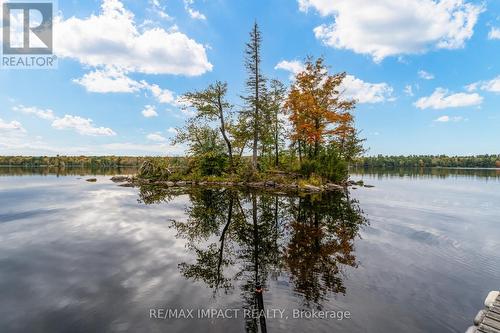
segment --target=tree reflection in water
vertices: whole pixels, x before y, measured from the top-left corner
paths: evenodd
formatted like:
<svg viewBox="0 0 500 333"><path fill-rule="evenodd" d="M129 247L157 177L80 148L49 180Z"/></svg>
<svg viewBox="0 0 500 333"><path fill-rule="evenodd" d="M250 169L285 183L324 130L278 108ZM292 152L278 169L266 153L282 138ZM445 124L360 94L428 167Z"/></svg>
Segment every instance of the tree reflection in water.
<svg viewBox="0 0 500 333"><path fill-rule="evenodd" d="M237 285L240 289L244 308L251 311L264 310L262 290L266 289L269 279L285 278L290 281L295 292L300 295L304 306L321 308L330 293L346 293L343 281L343 267L357 267L354 251L354 243L359 234L361 227L367 224L357 201L349 197L348 192L334 192L294 197L279 196L267 193L248 192L225 189L191 188L174 192L170 189L149 186L141 188L139 201L149 204L168 201L180 194L187 194L190 200L186 221L172 221L172 226L177 232L177 237L184 239L194 258L194 262L178 264L180 271L186 278L203 282L213 290L214 296L221 292L228 293ZM265 317L247 319L245 329L249 332L266 331Z"/></svg>

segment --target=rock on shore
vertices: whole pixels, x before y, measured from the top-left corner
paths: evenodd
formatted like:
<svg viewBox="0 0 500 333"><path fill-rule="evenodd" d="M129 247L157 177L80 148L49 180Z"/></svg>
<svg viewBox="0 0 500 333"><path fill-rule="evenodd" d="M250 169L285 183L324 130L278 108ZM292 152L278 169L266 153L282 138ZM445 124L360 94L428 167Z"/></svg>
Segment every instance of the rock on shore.
<svg viewBox="0 0 500 333"><path fill-rule="evenodd" d="M115 183L119 183L130 182L132 179L130 177L126 176L114 176L110 179Z"/></svg>

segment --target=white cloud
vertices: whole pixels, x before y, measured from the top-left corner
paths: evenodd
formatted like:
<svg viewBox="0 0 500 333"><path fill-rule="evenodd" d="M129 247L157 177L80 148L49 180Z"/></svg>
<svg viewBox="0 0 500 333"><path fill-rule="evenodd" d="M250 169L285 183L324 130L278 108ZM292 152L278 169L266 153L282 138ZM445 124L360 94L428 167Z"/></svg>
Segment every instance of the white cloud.
<svg viewBox="0 0 500 333"><path fill-rule="evenodd" d="M112 129L103 127L94 127L92 119L86 119L78 116L66 115L62 118L55 119L52 123L52 127L59 130L68 129L73 129L78 133L82 135L93 136L115 136L116 134Z"/></svg>
<svg viewBox="0 0 500 333"><path fill-rule="evenodd" d="M443 116L442 116L434 120L436 122L449 122L450 119L449 116L445 116L447 115Z"/></svg>
<svg viewBox="0 0 500 333"><path fill-rule="evenodd" d="M55 117L54 112L50 109L46 109L46 110L35 107L27 107L23 105L13 106L12 110L16 112L20 112L22 113L35 115L36 117L47 120L51 120L55 119Z"/></svg>
<svg viewBox="0 0 500 333"><path fill-rule="evenodd" d="M2 135L0 138L0 153L7 155L44 155L61 153L61 151L55 150L50 147L44 143L38 138L31 138L10 136Z"/></svg>
<svg viewBox="0 0 500 333"><path fill-rule="evenodd" d="M161 6L160 0L150 0L151 3L155 12L157 13L159 17L163 19L168 20L173 19L168 14L166 11L166 7L162 5Z"/></svg>
<svg viewBox="0 0 500 333"><path fill-rule="evenodd" d="M201 20L206 20L206 16L200 12L192 8L193 3L194 5L194 0L184 0L184 3L186 11L187 11L191 18Z"/></svg>
<svg viewBox="0 0 500 333"><path fill-rule="evenodd" d="M176 128L171 127L167 129L167 132L174 135L177 135L178 131Z"/></svg>
<svg viewBox="0 0 500 333"><path fill-rule="evenodd" d="M6 122L0 118L0 131L3 132L22 132L22 133L26 132L21 123L17 121Z"/></svg>
<svg viewBox="0 0 500 333"><path fill-rule="evenodd" d="M47 143L35 138L30 139L28 143L26 139L13 138L9 138L5 136L0 136L0 153L6 155L49 155L53 156L57 154L70 155L81 155L94 156L113 155L142 156L147 155L170 156L180 156L185 155L187 148L183 145L170 145L166 143L153 143L141 144L125 142L116 142L107 144L83 146L75 146L55 145Z"/></svg>
<svg viewBox="0 0 500 333"><path fill-rule="evenodd" d="M430 108L435 109L440 109L461 107L465 107L476 106L482 104L483 98L479 94L475 93L468 94L466 93L460 93L450 94L448 90L441 88L437 88L432 95L425 97L420 98L414 105L420 109L426 109Z"/></svg>
<svg viewBox="0 0 500 333"><path fill-rule="evenodd" d="M160 17L167 20L169 20L172 18L164 11L159 11L157 12Z"/></svg>
<svg viewBox="0 0 500 333"><path fill-rule="evenodd" d="M377 63L389 56L423 53L433 48L442 49L455 49L463 47L466 41L471 38L479 15L484 9L482 5L476 5L463 0L410 0L400 1L378 0L298 0L300 10L306 12L311 8L316 10L320 15L333 17L334 23L320 25L314 29L315 36L325 44L332 47L351 50L357 53L370 55Z"/></svg>
<svg viewBox="0 0 500 333"><path fill-rule="evenodd" d="M77 83L84 87L87 91L97 93L132 93L141 90L148 90L156 99L158 103L175 105L175 95L171 90L161 88L156 84L151 84L143 80L139 82L134 80L129 77L122 71L115 68L108 67L104 69L96 69L95 71L85 74L82 78L73 80L73 82Z"/></svg>
<svg viewBox="0 0 500 333"><path fill-rule="evenodd" d="M38 137L28 137L24 136L20 137L2 135L0 138L0 153L6 155L23 155L27 156L40 155L54 155L64 153L61 149L58 149L49 145L42 141L42 139ZM71 147L72 151L75 147Z"/></svg>
<svg viewBox="0 0 500 333"><path fill-rule="evenodd" d="M351 75L347 75L343 81L340 90L343 91L343 96L349 99L355 99L359 103L378 103L394 99L392 98L393 88L385 83L371 83L365 82ZM290 61L284 60L275 65L275 69L281 69L291 73L290 79L293 80L297 74L303 71L305 67L301 61L295 60Z"/></svg>
<svg viewBox="0 0 500 333"><path fill-rule="evenodd" d="M121 70L109 67L105 69L98 69L86 74L81 78L72 81L84 87L88 92L99 93L132 93L142 89L143 85L140 83L130 78Z"/></svg>
<svg viewBox="0 0 500 333"><path fill-rule="evenodd" d="M488 35L488 39L492 40L499 39L500 39L500 28L494 27L492 27Z"/></svg>
<svg viewBox="0 0 500 333"><path fill-rule="evenodd" d="M120 0L103 0L101 7L101 13L97 15L93 14L86 18L71 17L65 20L59 16L56 20L55 35L55 49L59 56L76 59L83 64L95 67L104 66L113 66L125 72L137 72L149 74L169 74L193 76L200 75L212 70L212 66L208 60L204 46L191 39L184 34L174 29L167 31L157 27L140 32L134 20L134 14L125 8Z"/></svg>
<svg viewBox="0 0 500 333"><path fill-rule="evenodd" d="M95 127L92 120L83 118L79 116L65 115L63 118L57 117L51 109L41 109L37 107L27 107L23 105L19 105L12 108L13 111L33 115L41 119L52 121L52 127L59 130L68 129L75 129L80 135L97 136L115 136L116 134L112 129L103 127ZM0 128L9 129L16 129L22 132L26 132L18 121L14 121L8 124L4 123L0 120Z"/></svg>
<svg viewBox="0 0 500 333"><path fill-rule="evenodd" d="M433 74L430 73L423 70L421 70L418 72L418 76L423 79L428 80L433 80L435 78Z"/></svg>
<svg viewBox="0 0 500 333"><path fill-rule="evenodd" d="M143 85L140 83L130 78L122 71L115 68L109 67L105 69L98 69L86 74L81 78L72 81L84 87L87 91L97 93L132 93L142 89Z"/></svg>
<svg viewBox="0 0 500 333"><path fill-rule="evenodd" d="M500 93L500 76L497 77L489 81L483 82L481 85L481 89L487 91L491 92Z"/></svg>
<svg viewBox="0 0 500 333"><path fill-rule="evenodd" d="M404 89L404 93L409 96L414 96L413 87L410 85L406 85Z"/></svg>
<svg viewBox="0 0 500 333"><path fill-rule="evenodd" d="M476 91L478 88L484 91L492 92L496 93L500 93L500 76L497 76L497 77L491 80L487 81L481 81L473 83L467 86L466 87L467 90L471 92L472 91Z"/></svg>
<svg viewBox="0 0 500 333"><path fill-rule="evenodd" d="M160 88L158 85L154 84L149 84L143 81L142 80L143 85L148 89L150 90L150 91L157 100L159 103L166 104L174 104L175 106L176 100L176 99L173 92L169 90Z"/></svg>
<svg viewBox="0 0 500 333"><path fill-rule="evenodd" d="M142 115L147 118L157 117L158 116L158 112L157 114L155 107L150 105L146 105L143 111L142 110Z"/></svg>
<svg viewBox="0 0 500 333"><path fill-rule="evenodd" d="M122 71L118 69L109 67L104 69L98 69L92 72L86 74L81 78L72 81L83 86L87 91L97 93L132 93L141 90L148 90L156 99L159 103L166 104L171 104L175 105L175 94L171 91L167 89L163 89L155 84L151 84L143 80L139 82L130 78Z"/></svg>
<svg viewBox="0 0 500 333"><path fill-rule="evenodd" d="M477 82L470 84L466 86L465 85L465 89L469 92L472 92L477 90L480 84L480 82Z"/></svg>
<svg viewBox="0 0 500 333"><path fill-rule="evenodd" d="M297 60L287 61L288 60L283 60L278 63L274 68L275 70L279 70L279 69L287 71L291 73L289 78L290 80L294 80L295 76L299 73L303 71L305 69L304 65L301 61Z"/></svg>
<svg viewBox="0 0 500 333"><path fill-rule="evenodd" d="M464 120L464 118L460 116L452 117L445 115L434 120L434 122L459 122Z"/></svg>
<svg viewBox="0 0 500 333"><path fill-rule="evenodd" d="M126 155L132 152L135 154L148 155L155 154L165 156L178 156L185 155L186 151L186 147L182 145L171 145L166 143L152 144L121 143L112 143L101 145L99 148L108 154L113 151L115 155Z"/></svg>
<svg viewBox="0 0 500 333"><path fill-rule="evenodd" d="M191 18L196 19L202 20L206 20L206 16L200 12L191 8L187 8L188 12Z"/></svg>
<svg viewBox="0 0 500 333"><path fill-rule="evenodd" d="M392 94L394 89L386 83L369 83L355 77L351 75L347 75L342 83L342 87L345 89L344 94L347 98L354 99L359 103L378 103L393 100Z"/></svg>
<svg viewBox="0 0 500 333"><path fill-rule="evenodd" d="M152 133L147 135L147 139L151 141L158 142L164 142L168 140L166 138L162 136L160 132L155 132L157 133Z"/></svg>
<svg viewBox="0 0 500 333"><path fill-rule="evenodd" d="M288 71L294 73L292 74L297 74L304 70L305 69L304 65L301 61L297 60L287 61L288 60L285 60L281 61L276 65L274 69L280 69Z"/></svg>

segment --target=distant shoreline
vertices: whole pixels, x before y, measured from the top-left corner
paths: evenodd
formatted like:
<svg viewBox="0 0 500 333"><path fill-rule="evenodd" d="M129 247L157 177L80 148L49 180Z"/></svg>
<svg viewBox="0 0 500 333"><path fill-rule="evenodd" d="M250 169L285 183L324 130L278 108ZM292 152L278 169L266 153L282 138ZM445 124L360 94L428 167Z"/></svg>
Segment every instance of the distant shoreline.
<svg viewBox="0 0 500 333"><path fill-rule="evenodd" d="M460 170L496 170L500 171L500 168L482 167L451 167L437 166L431 167L425 166L421 167L415 166L410 167L410 166L397 167L387 166L384 167L380 166L357 166L355 165L349 168L352 169L390 169L394 170L399 169L437 169ZM51 168L93 168L87 165L68 165L60 167L53 165L40 165L36 166L16 165L8 165L0 164L0 168L23 168L28 169ZM99 166L93 167L96 169L108 169L131 168L139 168L141 165L120 165L116 166Z"/></svg>
<svg viewBox="0 0 500 333"><path fill-rule="evenodd" d="M426 166L421 167L415 166L398 167L386 166L385 167L379 166L354 166L350 168L353 169L390 169L394 170L399 169L438 169L459 170L499 170L500 172L500 168L482 167L448 167L436 166L432 167Z"/></svg>

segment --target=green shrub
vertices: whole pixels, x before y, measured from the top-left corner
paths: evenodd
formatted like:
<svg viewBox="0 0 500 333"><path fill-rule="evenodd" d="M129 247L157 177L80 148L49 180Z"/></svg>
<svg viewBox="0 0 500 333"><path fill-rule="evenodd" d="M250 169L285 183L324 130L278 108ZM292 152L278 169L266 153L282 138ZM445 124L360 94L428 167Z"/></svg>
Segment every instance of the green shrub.
<svg viewBox="0 0 500 333"><path fill-rule="evenodd" d="M299 173L305 177L310 179L313 175L317 175L329 181L337 183L341 182L347 179L348 175L348 165L341 157L339 153L334 148L326 149L319 153L317 157L313 159L307 159L303 161L300 167Z"/></svg>
<svg viewBox="0 0 500 333"><path fill-rule="evenodd" d="M239 178L243 181L248 182L256 181L260 178L259 177L258 173L254 170L251 164L251 161L243 159L239 164L237 170L237 174Z"/></svg>
<svg viewBox="0 0 500 333"><path fill-rule="evenodd" d="M143 162L139 169L138 176L145 179L164 180L168 180L172 173L169 168L169 164L168 159L164 158L152 158Z"/></svg>
<svg viewBox="0 0 500 333"><path fill-rule="evenodd" d="M226 169L228 161L228 156L224 153L217 152L213 150L212 152L208 152L196 158L197 165L201 175L204 176L221 176Z"/></svg>
<svg viewBox="0 0 500 333"><path fill-rule="evenodd" d="M299 173L303 176L307 178L309 178L313 173L317 172L320 168L320 166L317 160L303 160L302 165L301 163Z"/></svg>
<svg viewBox="0 0 500 333"><path fill-rule="evenodd" d="M316 172L327 180L337 183L345 181L348 177L348 165L346 161L342 159L340 155L334 150L330 148L330 150L320 155L320 163L319 161L320 169Z"/></svg>

